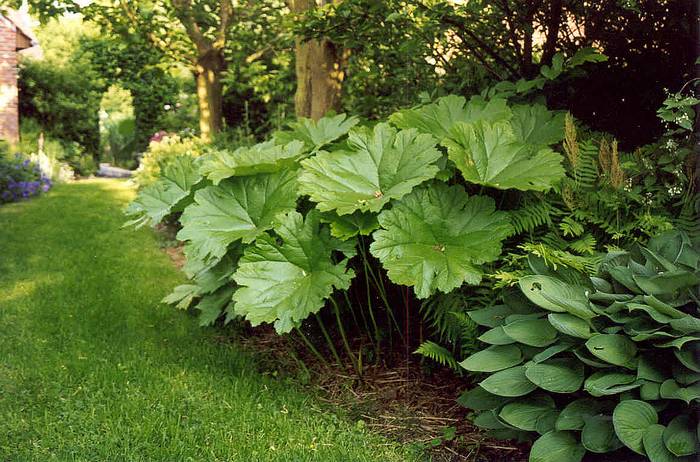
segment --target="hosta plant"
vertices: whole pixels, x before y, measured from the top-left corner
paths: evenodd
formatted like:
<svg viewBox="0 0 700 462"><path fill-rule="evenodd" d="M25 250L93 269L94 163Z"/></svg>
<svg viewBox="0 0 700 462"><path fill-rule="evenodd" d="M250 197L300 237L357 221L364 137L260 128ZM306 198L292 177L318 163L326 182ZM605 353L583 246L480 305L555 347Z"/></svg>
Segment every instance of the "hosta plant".
<svg viewBox="0 0 700 462"><path fill-rule="evenodd" d="M535 257L531 259L532 274L520 278L519 293L508 293L502 304L469 312L472 319L486 329L479 339L490 346L466 358L460 365L469 371L485 374L477 387L466 392L461 398L462 404L476 411L474 422L502 437L535 438L529 460L540 462L580 461L585 453L604 453L618 450L622 461L629 450L655 462L698 459L698 418L694 411L700 401L700 363L697 355L700 344L700 251L683 232L669 232L652 239L646 247L608 253L597 277L588 277L567 268L550 269Z"/></svg>

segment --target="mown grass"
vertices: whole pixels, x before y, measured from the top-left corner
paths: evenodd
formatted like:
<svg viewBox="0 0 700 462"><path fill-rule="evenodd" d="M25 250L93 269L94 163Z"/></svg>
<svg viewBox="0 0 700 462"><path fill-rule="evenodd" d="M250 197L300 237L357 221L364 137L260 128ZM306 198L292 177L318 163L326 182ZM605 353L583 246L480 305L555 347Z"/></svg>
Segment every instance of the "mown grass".
<svg viewBox="0 0 700 462"><path fill-rule="evenodd" d="M121 210L133 193L124 183L113 180L95 180L60 186L43 198L0 207L0 461L393 461L413 459L407 450L365 432L341 418L319 408L312 397L290 384L263 376L256 369L255 358L214 340L214 333L197 327L195 319L157 302L183 279L159 247L151 230L122 230Z"/></svg>

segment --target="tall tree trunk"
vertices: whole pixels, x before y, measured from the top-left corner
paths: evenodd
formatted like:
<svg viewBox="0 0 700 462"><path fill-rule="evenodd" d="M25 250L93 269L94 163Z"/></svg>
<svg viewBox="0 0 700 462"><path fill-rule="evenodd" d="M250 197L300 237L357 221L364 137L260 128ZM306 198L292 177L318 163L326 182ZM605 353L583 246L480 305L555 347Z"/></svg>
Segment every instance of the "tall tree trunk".
<svg viewBox="0 0 700 462"><path fill-rule="evenodd" d="M295 112L298 117L306 117L317 120L324 116L329 110L338 110L340 107L342 83L344 76L342 61L342 53L329 39L312 40L304 42L298 37L295 46L297 87L295 97ZM316 2L312 0L289 0L290 9L294 13L301 13L316 7ZM332 0L321 0L321 4L330 3Z"/></svg>
<svg viewBox="0 0 700 462"><path fill-rule="evenodd" d="M200 132L202 140L206 142L211 142L213 138L221 131L222 127L223 114L222 109L222 101L223 97L221 79L221 73L224 67L224 60L222 54L215 50L212 50L199 57L195 70L196 72L196 82L198 99Z"/></svg>

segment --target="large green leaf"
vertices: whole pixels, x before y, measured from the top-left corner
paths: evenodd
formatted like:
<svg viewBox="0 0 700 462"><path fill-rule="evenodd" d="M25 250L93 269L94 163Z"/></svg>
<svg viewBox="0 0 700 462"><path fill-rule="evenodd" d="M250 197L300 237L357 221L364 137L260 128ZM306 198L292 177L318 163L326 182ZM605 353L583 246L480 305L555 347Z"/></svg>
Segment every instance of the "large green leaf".
<svg viewBox="0 0 700 462"><path fill-rule="evenodd" d="M584 447L589 451L596 453L605 453L613 451L623 446L621 442L616 436L611 417L606 415L595 415L586 419L581 435L581 441Z"/></svg>
<svg viewBox="0 0 700 462"><path fill-rule="evenodd" d="M356 211L367 211L378 212L392 199L398 199L409 193L414 187L427 180L434 178L439 169L436 163L440 157L439 151L435 148L436 140L430 135L420 134L415 130L403 130L398 132L387 124L382 123L375 126L374 130L363 128L352 131L349 136L348 144L352 150L348 151L321 152L316 155L301 162L303 169L299 177L300 193L309 195L321 211L335 211L340 215L350 214Z"/></svg>
<svg viewBox="0 0 700 462"><path fill-rule="evenodd" d="M292 141L285 145L277 145L269 141L248 147L241 147L232 152L227 150L213 150L204 157L199 171L207 177L216 185L228 177L252 175L260 173L271 173L279 171L283 168L293 166L304 154L302 141Z"/></svg>
<svg viewBox="0 0 700 462"><path fill-rule="evenodd" d="M511 304L496 305L476 310L471 310L467 312L468 316L476 323L481 326L491 327L494 328L502 325L507 317L513 314L528 314L537 312L537 308L533 307L526 303L521 304L523 305L509 305Z"/></svg>
<svg viewBox="0 0 700 462"><path fill-rule="evenodd" d="M510 399L489 393L480 386L475 386L475 387L461 394L457 400L459 404L469 409L477 411L483 411L497 408L510 401Z"/></svg>
<svg viewBox="0 0 700 462"><path fill-rule="evenodd" d="M523 319L505 324L502 328L505 334L509 337L517 341L526 345L538 347L545 347L555 342L557 338L557 332L546 319Z"/></svg>
<svg viewBox="0 0 700 462"><path fill-rule="evenodd" d="M529 462L580 462L586 451L578 442L577 439L572 432L562 431L552 431L543 435L534 442L529 457Z"/></svg>
<svg viewBox="0 0 700 462"><path fill-rule="evenodd" d="M560 413L555 425L557 430L583 430L587 419L603 412L606 408L606 402L599 400L588 398L582 398L571 402Z"/></svg>
<svg viewBox="0 0 700 462"><path fill-rule="evenodd" d="M530 362L525 365L527 378L539 387L545 390L556 393L573 393L581 388L584 378L584 367L580 362L572 358L556 358L537 363L535 362Z"/></svg>
<svg viewBox="0 0 700 462"><path fill-rule="evenodd" d="M228 285L221 288L215 292L204 296L195 307L200 312L198 317L200 326L208 326L213 324L221 315L223 311L231 302L232 295L235 290L235 285Z"/></svg>
<svg viewBox="0 0 700 462"><path fill-rule="evenodd" d="M328 229L320 226L319 212L312 210L305 219L297 212L293 211L279 217L274 229L276 237L265 233L259 236L254 245L247 248L233 277L239 288L233 296L236 313L246 317L254 326L263 322L274 323L278 333L287 333L312 313L318 312L334 289L347 289L354 274L353 270L347 268L347 258L336 264L331 258L334 251L341 251L348 255L351 251L350 246L330 236Z"/></svg>
<svg viewBox="0 0 700 462"><path fill-rule="evenodd" d="M418 298L426 298L437 290L447 293L465 283L476 284L481 281L482 272L479 265L496 260L501 252L501 242L511 230L506 213L495 211L495 203L491 198L480 196L468 196L460 185L448 187L440 182L430 187L418 189L394 204L393 208L384 211L378 216L381 228L373 234L374 240L371 246L371 253L380 260L394 283L413 286Z"/></svg>
<svg viewBox="0 0 700 462"><path fill-rule="evenodd" d="M555 408L555 404L552 398L547 395L536 396L528 397L508 403L502 408L499 414L500 419L513 426L526 431L536 431L537 421L542 415Z"/></svg>
<svg viewBox="0 0 700 462"><path fill-rule="evenodd" d="M687 387L681 387L674 379L668 379L661 384L660 391L660 397L668 399L675 399L684 401L686 404L690 404L694 400L700 400L700 382L692 384Z"/></svg>
<svg viewBox="0 0 700 462"><path fill-rule="evenodd" d="M157 182L142 189L134 200L130 203L124 213L132 219L124 225L127 226L135 225L137 228L147 224L154 226L159 223L169 214L176 211L181 211L194 187L202 178L194 164L192 156L178 156L162 170L160 178Z"/></svg>
<svg viewBox="0 0 700 462"><path fill-rule="evenodd" d="M516 397L523 396L535 390L537 386L528 380L525 374L525 366L516 366L507 369L498 371L478 384L487 391L498 396L511 397Z"/></svg>
<svg viewBox="0 0 700 462"><path fill-rule="evenodd" d="M660 424L653 424L647 428L643 436L643 447L649 460L652 462L697 462L697 457L678 457L671 453L665 445L663 440L663 436L666 430L664 426Z"/></svg>
<svg viewBox="0 0 700 462"><path fill-rule="evenodd" d="M516 345L494 345L473 354L460 363L463 368L470 371L487 372L494 372L514 366L522 362L522 352Z"/></svg>
<svg viewBox="0 0 700 462"><path fill-rule="evenodd" d="M187 208L181 218L182 228L178 234L178 239L190 241L201 249L202 256L220 257L225 254L229 245L240 239L245 243L253 241L262 232L272 227L274 218L280 213L293 210L296 206L296 173L293 169L277 173L233 178L225 181L217 186L210 186L200 190L195 195L195 203Z"/></svg>
<svg viewBox="0 0 700 462"><path fill-rule="evenodd" d="M698 438L696 433L691 426L691 421L688 415L680 415L671 420L663 433L663 442L667 449L676 456L687 456L695 454L698 449Z"/></svg>
<svg viewBox="0 0 700 462"><path fill-rule="evenodd" d="M613 413L613 422L616 434L623 444L639 454L645 455L643 442L643 438L647 429L658 422L658 416L654 408L649 404L643 401L637 400L625 400L618 404Z"/></svg>
<svg viewBox="0 0 700 462"><path fill-rule="evenodd" d="M511 123L514 134L517 139L527 144L537 146L547 146L559 143L564 138L564 121L565 117L564 113L549 111L545 106L538 104L532 105L518 105L513 107L513 115Z"/></svg>
<svg viewBox="0 0 700 462"><path fill-rule="evenodd" d="M357 211L348 215L338 215L334 212L329 212L322 214L321 220L330 224L331 232L333 236L342 240L347 240L359 235L368 236L380 226L376 214Z"/></svg>
<svg viewBox="0 0 700 462"><path fill-rule="evenodd" d="M558 331L567 335L579 338L587 339L592 336L591 329L588 323L583 319L567 313L549 313L548 318L551 325Z"/></svg>
<svg viewBox="0 0 700 462"><path fill-rule="evenodd" d="M610 334L596 334L586 342L586 346L591 353L598 358L611 364L622 366L628 364L635 356L637 352L637 348L634 342L624 335Z"/></svg>
<svg viewBox="0 0 700 462"><path fill-rule="evenodd" d="M356 116L348 117L344 114L339 114L334 116L326 116L317 121L305 118L301 118L295 122L289 123L291 131L283 131L275 133L275 142L279 144L285 144L295 141L300 141L304 143L304 149L307 151L317 151L343 136L360 121Z"/></svg>
<svg viewBox="0 0 700 462"><path fill-rule="evenodd" d="M454 162L466 181L501 189L512 189L545 191L552 187L564 177L564 170L562 166L562 156L548 148L535 148L516 139L509 122L497 122L493 124L479 122L472 124L459 123L450 130L450 137L443 142L448 147L448 156Z"/></svg>
<svg viewBox="0 0 700 462"><path fill-rule="evenodd" d="M593 318L596 314L591 310L589 301L586 295L587 291L585 287L572 285L564 282L552 277L543 275L531 275L520 278L519 285L523 293L535 304L547 310L555 312L567 312L582 319L587 320Z"/></svg>
<svg viewBox="0 0 700 462"><path fill-rule="evenodd" d="M600 371L594 373L585 380L584 385L584 389L589 392L592 396L597 397L617 394L640 387L643 381L637 380L635 375L616 372L604 372Z"/></svg>
<svg viewBox="0 0 700 462"><path fill-rule="evenodd" d="M420 132L431 134L440 140L444 139L455 124L461 122L473 122L481 120L492 122L511 119L511 112L504 100L498 98L487 101L479 96L472 97L468 104L462 96L450 95L439 99L434 103L417 108L402 110L390 116L390 122L402 129L417 128Z"/></svg>

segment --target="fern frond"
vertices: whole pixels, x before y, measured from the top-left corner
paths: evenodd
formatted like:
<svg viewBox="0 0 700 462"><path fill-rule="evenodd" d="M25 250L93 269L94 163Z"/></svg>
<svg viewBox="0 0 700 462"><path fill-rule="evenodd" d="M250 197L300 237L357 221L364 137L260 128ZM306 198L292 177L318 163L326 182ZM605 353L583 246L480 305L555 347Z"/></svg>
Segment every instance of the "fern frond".
<svg viewBox="0 0 700 462"><path fill-rule="evenodd" d="M515 234L528 233L534 232L536 228L546 225L548 226L552 224L552 216L555 210L551 204L545 201L527 203L521 208L516 210L510 211L510 218Z"/></svg>
<svg viewBox="0 0 700 462"><path fill-rule="evenodd" d="M451 352L444 347L439 345L436 343L428 340L422 343L414 353L428 358L438 363L443 366L447 366L455 370L459 371L460 367L457 361Z"/></svg>
<svg viewBox="0 0 700 462"><path fill-rule="evenodd" d="M582 224L570 217L564 217L560 223L559 222L559 227L564 235L565 236L577 237L582 235L584 232L584 228Z"/></svg>
<svg viewBox="0 0 700 462"><path fill-rule="evenodd" d="M577 240L570 243L568 247L574 252L580 255L586 254L591 255L595 254L597 242L594 236L590 234L586 234L586 235Z"/></svg>

